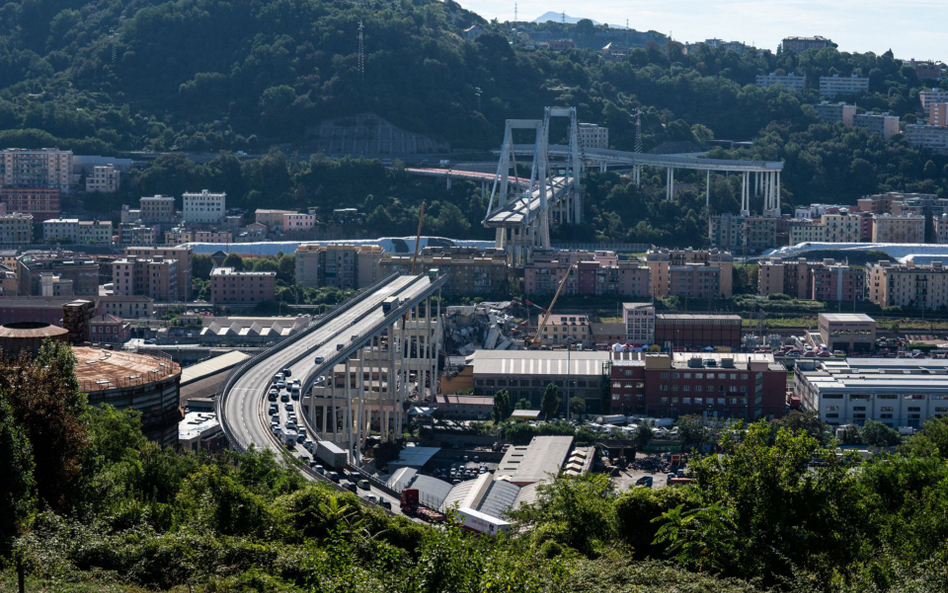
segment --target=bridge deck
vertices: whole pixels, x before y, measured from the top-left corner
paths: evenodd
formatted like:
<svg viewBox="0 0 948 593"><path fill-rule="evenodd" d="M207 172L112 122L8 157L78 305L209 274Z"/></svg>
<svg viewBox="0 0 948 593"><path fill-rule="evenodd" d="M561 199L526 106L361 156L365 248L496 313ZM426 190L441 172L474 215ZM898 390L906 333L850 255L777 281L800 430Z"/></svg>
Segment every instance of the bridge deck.
<svg viewBox="0 0 948 593"><path fill-rule="evenodd" d="M540 207L539 189L535 189L529 196L519 196L504 207L495 211L485 220L484 225L489 228L508 227L516 227L533 221L538 214ZM553 177L551 184L551 194L548 199L550 205L556 204L567 192L572 178L564 177Z"/></svg>
<svg viewBox="0 0 948 593"><path fill-rule="evenodd" d="M764 172L779 171L783 169L784 163L779 161L752 161L725 159L714 159L684 156L668 155L660 155L603 149L584 149L586 161L599 162L620 165L633 165L667 167L698 170L741 172ZM549 156L564 157L569 156L569 147L564 145L549 145L548 150ZM535 148L531 145L514 145L514 152L518 154L533 154Z"/></svg>

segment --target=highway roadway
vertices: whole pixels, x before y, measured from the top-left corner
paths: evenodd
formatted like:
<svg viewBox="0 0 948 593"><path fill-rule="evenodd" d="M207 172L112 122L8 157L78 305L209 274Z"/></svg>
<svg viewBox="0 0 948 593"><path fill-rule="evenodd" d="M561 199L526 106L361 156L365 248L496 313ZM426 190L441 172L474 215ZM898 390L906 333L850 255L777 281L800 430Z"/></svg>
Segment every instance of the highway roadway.
<svg viewBox="0 0 948 593"><path fill-rule="evenodd" d="M323 374L328 375L332 367L364 343L367 338L380 328L385 317L381 309L382 302L391 295L415 301L432 293L433 285L427 275L415 276L399 276L384 285L375 287L371 293L343 309L309 334L257 362L240 376L226 394L222 394L222 422L226 423L232 438L245 448L252 444L261 449L269 449L279 454L284 450L272 433L269 424L267 393L275 375L285 368L291 368L290 380L299 379L306 387L308 379ZM373 487L370 492L358 490L360 496L370 493L392 502L393 511L398 512L398 500ZM310 458L309 453L300 445L289 451L296 457ZM284 403L279 402L281 422L285 423L287 415ZM310 440L315 440L311 425L306 427ZM322 356L325 361L318 366L314 363L316 356ZM299 408L301 402L293 400L294 407ZM298 416L302 422L304 415L298 409ZM398 309L408 308L407 304Z"/></svg>

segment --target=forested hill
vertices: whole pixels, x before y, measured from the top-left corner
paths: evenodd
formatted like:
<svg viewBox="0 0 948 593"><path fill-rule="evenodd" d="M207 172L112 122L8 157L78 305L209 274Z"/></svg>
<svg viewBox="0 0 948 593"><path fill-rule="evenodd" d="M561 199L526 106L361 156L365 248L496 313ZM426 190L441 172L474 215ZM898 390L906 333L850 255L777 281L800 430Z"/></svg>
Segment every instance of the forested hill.
<svg viewBox="0 0 948 593"><path fill-rule="evenodd" d="M889 54L845 54L829 49L798 56L761 53L745 56L704 47L683 56L675 43L635 50L622 62L607 62L593 49L559 53L513 47L505 37L507 26L487 22L453 2L430 0L373 0L359 3L297 0L19 0L0 7L0 127L3 143L27 146L53 143L82 152L108 152L116 149L263 150L274 144L299 144L306 126L331 117L372 111L406 129L451 142L454 147L495 147L506 117L536 117L545 103L577 105L584 119L608 125L617 148L633 143L631 115L637 105L646 105L646 147L670 140L706 140L708 135L749 140L774 119L802 128L813 120L801 104L818 100L814 91L801 98L781 88L759 89L752 86L756 74L776 70L804 72L810 75L857 73L871 77L870 94L858 98L860 107L886 109L904 116L915 111L919 80ZM577 42L601 29L585 20L572 28ZM358 22L364 22L365 54L364 78L359 69ZM489 32L472 41L464 36L465 27L479 23Z"/></svg>

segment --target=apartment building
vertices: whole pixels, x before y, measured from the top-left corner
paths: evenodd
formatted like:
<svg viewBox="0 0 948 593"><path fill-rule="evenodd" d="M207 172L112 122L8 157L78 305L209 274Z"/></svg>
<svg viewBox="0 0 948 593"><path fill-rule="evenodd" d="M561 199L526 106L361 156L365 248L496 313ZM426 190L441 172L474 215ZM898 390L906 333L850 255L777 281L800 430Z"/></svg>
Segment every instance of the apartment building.
<svg viewBox="0 0 948 593"><path fill-rule="evenodd" d="M566 346L572 344L580 344L586 347L592 346L590 326L588 316L580 314L554 314L549 317L540 334L541 344L547 346ZM537 328L541 322L543 314L537 316Z"/></svg>
<svg viewBox="0 0 948 593"><path fill-rule="evenodd" d="M158 224L165 225L172 225L177 221L177 217L175 209L175 201L173 197L157 195L149 197L140 197L140 211L139 215L142 223L148 225Z"/></svg>
<svg viewBox="0 0 948 593"><path fill-rule="evenodd" d="M717 249L707 250L695 250L688 248L678 250L658 249L649 250L646 255L646 262L649 272L650 296L657 297L674 296L686 296L690 298L728 298L732 297L733 277L733 257L731 253ZM708 271L701 268L715 269L719 271Z"/></svg>
<svg viewBox="0 0 948 593"><path fill-rule="evenodd" d="M40 273L40 296L57 298L62 297L74 296L74 289L72 280L58 275L47 273Z"/></svg>
<svg viewBox="0 0 948 593"><path fill-rule="evenodd" d="M918 61L910 60L907 63L915 68L916 76L921 80L936 80L944 77L946 72L946 68L944 63L928 61ZM903 66L907 62L903 61Z"/></svg>
<svg viewBox="0 0 948 593"><path fill-rule="evenodd" d="M9 246L20 245L30 245L32 242L32 230L33 218L31 214L14 213L10 214L0 214L0 244Z"/></svg>
<svg viewBox="0 0 948 593"><path fill-rule="evenodd" d="M666 349L681 351L701 351L707 347L721 347L735 350L741 348L741 317L737 315L684 314L656 313L655 328L655 343Z"/></svg>
<svg viewBox="0 0 948 593"><path fill-rule="evenodd" d="M93 167L91 172L86 178L86 184L85 188L87 193L113 193L117 191L120 185L121 171L111 164L105 165L97 165Z"/></svg>
<svg viewBox="0 0 948 593"><path fill-rule="evenodd" d="M296 214L296 211L273 209L257 209L255 212L255 222L265 225L268 232L273 232L277 230L282 230L282 226L284 221L284 216L289 215Z"/></svg>
<svg viewBox="0 0 948 593"><path fill-rule="evenodd" d="M108 245L112 243L113 239L113 231L112 222L108 220L95 220L91 221L78 221L76 243L82 245Z"/></svg>
<svg viewBox="0 0 948 593"><path fill-rule="evenodd" d="M54 148L31 149L9 148L0 150L0 186L7 188L22 188L55 189L68 192L72 183L73 151L64 151Z"/></svg>
<svg viewBox="0 0 948 593"><path fill-rule="evenodd" d="M125 319L154 318L154 299L144 295L113 295L103 296L99 300L99 310L103 313L113 315Z"/></svg>
<svg viewBox="0 0 948 593"><path fill-rule="evenodd" d="M283 215L282 226L284 232L304 232L314 230L318 221L316 215L309 213L292 213Z"/></svg>
<svg viewBox="0 0 948 593"><path fill-rule="evenodd" d="M931 90L921 91L919 93L919 98L923 112L929 112L930 105L938 103L948 103L948 90L944 90L936 88L932 88Z"/></svg>
<svg viewBox="0 0 948 593"><path fill-rule="evenodd" d="M220 224L224 219L226 212L226 193L214 193L204 188L200 193L184 193L182 200L183 221L187 224Z"/></svg>
<svg viewBox="0 0 948 593"><path fill-rule="evenodd" d="M883 194L876 194L862 197L858 201L858 208L860 212L866 212L879 215L883 214L902 215L909 214L924 215L927 208L930 208L936 217L948 213L948 199L939 197L935 194L912 193L906 192L888 192Z"/></svg>
<svg viewBox="0 0 948 593"><path fill-rule="evenodd" d="M160 302L178 301L178 261L169 258L136 256L127 256L111 262L112 272L113 294L120 297L145 296Z"/></svg>
<svg viewBox="0 0 948 593"><path fill-rule="evenodd" d="M861 93L868 92L868 87L869 79L866 77L859 77L855 75L848 77L841 77L837 75L831 76L821 76L819 82L820 94L825 97L829 98L833 98L840 95L853 95Z"/></svg>
<svg viewBox="0 0 948 593"><path fill-rule="evenodd" d="M571 251L549 252L537 251L524 268L524 294L529 296L554 294L569 270L573 269L563 288L563 294L576 295L609 295L639 297L647 297L649 292L649 270L637 261L629 260L619 260L615 252L605 251Z"/></svg>
<svg viewBox="0 0 948 593"><path fill-rule="evenodd" d="M941 244L948 244L948 214L942 214L942 215L934 217L935 235L935 242Z"/></svg>
<svg viewBox="0 0 948 593"><path fill-rule="evenodd" d="M191 248L182 246L175 247L165 246L161 247L143 246L131 246L125 248L125 257L140 257L158 259L173 259L176 263L177 276L176 280L178 300L188 301L190 297L191 289L193 258Z"/></svg>
<svg viewBox="0 0 948 593"><path fill-rule="evenodd" d="M772 217L744 216L736 215L729 213L710 216L709 225L709 235L711 246L743 254L759 252L776 246L777 238L777 219Z"/></svg>
<svg viewBox="0 0 948 593"><path fill-rule="evenodd" d="M0 203L5 207L6 212L15 213L31 214L35 222L40 222L53 218L58 218L61 213L61 190L57 188L31 187L1 187L0 192Z"/></svg>
<svg viewBox="0 0 948 593"><path fill-rule="evenodd" d="M904 133L907 142L914 147L928 149L939 154L944 154L948 153L948 128L937 125L913 124L906 124Z"/></svg>
<svg viewBox="0 0 948 593"><path fill-rule="evenodd" d="M900 117L890 115L886 112L881 114L866 113L862 114L856 114L853 118L852 126L858 128L866 129L881 135L886 140L900 133Z"/></svg>
<svg viewBox="0 0 948 593"><path fill-rule="evenodd" d="M625 339L628 344L649 345L655 343L655 306L650 303L623 303L623 324L625 328Z"/></svg>
<svg viewBox="0 0 948 593"><path fill-rule="evenodd" d="M855 424L860 425L871 419L895 428L905 426L919 429L929 419L948 415L948 359L903 359L851 358L844 359L814 359L798 361L794 373L793 392L806 410L815 412L823 422L833 425Z"/></svg>
<svg viewBox="0 0 948 593"><path fill-rule="evenodd" d="M757 87L761 88L765 88L778 85L783 86L791 90L802 93L805 87L806 78L805 75L796 75L792 72L785 75L779 75L773 72L766 75L757 75L755 82Z"/></svg>
<svg viewBox="0 0 948 593"><path fill-rule="evenodd" d="M948 103L930 103L928 107L928 124L934 126L943 128L948 126Z"/></svg>
<svg viewBox="0 0 948 593"><path fill-rule="evenodd" d="M609 128L590 123L579 123L578 132L578 137L582 147L588 149L609 149Z"/></svg>
<svg viewBox="0 0 948 593"><path fill-rule="evenodd" d="M861 301L865 299L866 277L865 270L854 268L844 264L833 264L814 267L811 271L811 288L810 299L827 302L850 302Z"/></svg>
<svg viewBox="0 0 948 593"><path fill-rule="evenodd" d="M870 301L882 307L898 306L925 309L936 309L943 306L948 306L948 268L944 267L940 261L935 261L928 265L917 265L911 261L901 264L885 260L868 264L866 268L868 295Z"/></svg>
<svg viewBox="0 0 948 593"><path fill-rule="evenodd" d="M837 47L830 39L820 36L790 36L782 40L781 47L782 51L786 52L799 53L813 49L817 50L830 47Z"/></svg>
<svg viewBox="0 0 948 593"><path fill-rule="evenodd" d="M157 244L158 238L158 231L157 227L138 223L123 222L118 225L117 232L117 244L124 245L152 246Z"/></svg>
<svg viewBox="0 0 948 593"><path fill-rule="evenodd" d="M215 267L211 273L211 303L216 304L252 304L275 299L276 272L238 271L228 267Z"/></svg>
<svg viewBox="0 0 948 593"><path fill-rule="evenodd" d="M849 105L844 102L835 102L823 101L813 107L820 119L829 123L842 123L847 127L852 127L853 123L853 118L856 113L856 109L855 105Z"/></svg>
<svg viewBox="0 0 948 593"><path fill-rule="evenodd" d="M758 265L758 295L766 297L775 294L785 294L798 299L810 299L811 271L813 267L820 265L817 261L812 263L801 257L794 260L786 260L779 258L774 258L760 261Z"/></svg>
<svg viewBox="0 0 948 593"><path fill-rule="evenodd" d="M801 218L814 219L818 219L824 214L837 214L843 209L848 207L843 205L835 204L824 204L814 203L807 206L799 206L794 208L794 213L793 218L799 219Z"/></svg>
<svg viewBox="0 0 948 593"><path fill-rule="evenodd" d="M432 249L425 248L419 257L415 268L416 272L437 269L440 274L447 274L448 279L442 290L447 294L485 296L506 294L508 283L508 270L505 253L499 250L484 252L468 248ZM379 279L397 272L408 274L412 267L412 255L384 257L379 261Z"/></svg>
<svg viewBox="0 0 948 593"><path fill-rule="evenodd" d="M859 242L860 226L859 217L846 211L836 214L825 214L820 217L820 223L823 228L823 241L830 242Z"/></svg>
<svg viewBox="0 0 948 593"><path fill-rule="evenodd" d="M925 237L925 217L918 215L896 215L885 214L873 216L872 241L882 243L924 243Z"/></svg>
<svg viewBox="0 0 948 593"><path fill-rule="evenodd" d="M43 238L48 241L57 240L61 242L83 244L87 245L94 244L110 244L112 240L112 225L110 221L81 221L77 219L50 219L43 222Z"/></svg>
<svg viewBox="0 0 948 593"><path fill-rule="evenodd" d="M375 245L326 245L302 244L296 250L295 257L296 283L309 288L329 286L345 289L359 289L370 285L381 279L379 265L383 255L382 247Z"/></svg>
<svg viewBox="0 0 948 593"><path fill-rule="evenodd" d="M96 296L99 292L99 266L93 259L83 254L69 251L57 250L53 251L27 251L17 259L17 273L20 279L19 291L21 296L41 296L40 276L45 273L58 276L72 281L74 294L78 296Z"/></svg>
<svg viewBox="0 0 948 593"><path fill-rule="evenodd" d="M90 340L94 343L99 343L115 345L123 344L129 340L131 336L131 325L122 318L109 314L101 314L90 320L90 327L91 333Z"/></svg>
<svg viewBox="0 0 948 593"><path fill-rule="evenodd" d="M805 219L796 219L792 221L789 232L789 244L794 245L806 242L825 242L825 228L819 220Z"/></svg>
<svg viewBox="0 0 948 593"><path fill-rule="evenodd" d="M611 404L610 412L614 413L669 417L688 415L701 415L713 418L737 418L751 420L781 418L787 412L786 381L787 371L783 364L775 362L772 354L704 353L642 354L622 353L627 357L612 360L609 369Z"/></svg>

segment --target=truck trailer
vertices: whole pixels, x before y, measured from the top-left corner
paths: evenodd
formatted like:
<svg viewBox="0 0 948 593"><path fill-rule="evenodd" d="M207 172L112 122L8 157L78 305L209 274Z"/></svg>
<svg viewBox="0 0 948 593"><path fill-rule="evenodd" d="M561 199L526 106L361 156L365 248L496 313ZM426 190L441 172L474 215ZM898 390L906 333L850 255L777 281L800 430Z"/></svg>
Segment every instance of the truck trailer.
<svg viewBox="0 0 948 593"><path fill-rule="evenodd" d="M331 442L327 441L317 441L316 457L331 468L335 470L340 470L345 468L348 462L348 456L347 452Z"/></svg>

